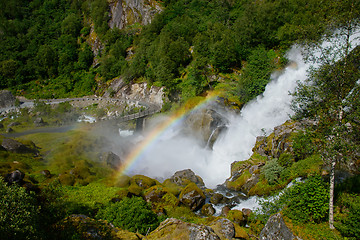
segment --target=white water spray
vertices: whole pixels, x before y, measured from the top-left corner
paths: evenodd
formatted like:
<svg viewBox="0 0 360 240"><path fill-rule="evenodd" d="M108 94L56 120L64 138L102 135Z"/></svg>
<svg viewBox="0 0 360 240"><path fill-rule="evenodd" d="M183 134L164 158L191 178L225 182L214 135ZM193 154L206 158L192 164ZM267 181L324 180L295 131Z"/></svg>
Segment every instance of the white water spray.
<svg viewBox="0 0 360 240"><path fill-rule="evenodd" d="M243 108L240 115L232 115L228 117L230 121L227 132L219 139L215 143L212 151L203 147L196 140L189 137L176 134L180 131L177 126L171 128L160 137L156 143L143 154L142 158L138 160L137 167L134 173L165 179L171 176L177 171L189 168L193 170L196 174L202 177L207 187L211 188L223 183L230 175L230 166L232 162L245 160L249 158L252 153L251 149L254 145L256 141L256 137L261 135L263 131L270 132L274 127L284 123L292 112L290 108L291 97L288 93L295 90L297 80L303 81L306 77L308 66L303 62L300 49L294 48L288 54L288 58L292 63L285 69L282 72L273 74L272 80L267 86L265 92Z"/></svg>

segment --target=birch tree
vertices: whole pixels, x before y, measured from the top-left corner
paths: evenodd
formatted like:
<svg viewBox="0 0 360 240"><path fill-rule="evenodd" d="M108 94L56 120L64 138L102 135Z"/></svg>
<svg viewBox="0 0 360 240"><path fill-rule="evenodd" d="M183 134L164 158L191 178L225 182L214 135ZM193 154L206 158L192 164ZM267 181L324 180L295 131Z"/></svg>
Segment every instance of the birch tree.
<svg viewBox="0 0 360 240"><path fill-rule="evenodd" d="M359 100L356 96L359 96L359 86L360 72L359 68L360 54L360 46L356 47L360 41L356 36L360 35L359 16L359 9L356 1L349 0L346 1L337 1L335 5L342 8L347 7L346 14L340 15L330 26L333 33L325 35L322 42L309 44L305 52L306 60L311 61L314 65L309 72L307 81L303 83L299 83L294 95L294 99L292 105L297 117L304 117L316 120L317 124L317 131L322 141L321 154L325 164L330 167L329 227L334 230L334 213L333 215L334 203L335 169L339 161L345 161L354 156L358 152L354 149L359 146L357 133L359 129L359 122L354 115L358 108ZM339 2L342 2L347 6L339 5Z"/></svg>

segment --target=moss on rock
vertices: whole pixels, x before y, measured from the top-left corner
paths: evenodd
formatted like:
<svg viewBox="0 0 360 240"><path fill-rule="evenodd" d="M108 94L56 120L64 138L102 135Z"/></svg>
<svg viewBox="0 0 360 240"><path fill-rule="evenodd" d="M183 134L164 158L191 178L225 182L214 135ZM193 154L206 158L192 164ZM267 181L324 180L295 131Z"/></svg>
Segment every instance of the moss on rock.
<svg viewBox="0 0 360 240"><path fill-rule="evenodd" d="M180 202L182 202L185 206L189 207L192 211L195 211L201 208L204 203L206 198L202 190L194 183L189 183L181 192L179 198Z"/></svg>

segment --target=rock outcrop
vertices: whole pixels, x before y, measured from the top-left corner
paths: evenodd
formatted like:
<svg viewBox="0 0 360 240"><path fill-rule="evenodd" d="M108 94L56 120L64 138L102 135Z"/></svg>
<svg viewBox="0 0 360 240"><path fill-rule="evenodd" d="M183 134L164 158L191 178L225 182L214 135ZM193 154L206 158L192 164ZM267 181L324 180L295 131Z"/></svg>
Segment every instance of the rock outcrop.
<svg viewBox="0 0 360 240"><path fill-rule="evenodd" d="M261 240L281 240L285 239L290 240L300 240L300 238L299 238L293 234L293 233L286 225L281 214L279 213L278 213L270 217L265 226L261 232L259 238Z"/></svg>
<svg viewBox="0 0 360 240"><path fill-rule="evenodd" d="M149 88L147 83L125 84L122 78L114 79L109 87L107 92L104 93L104 97L114 97L146 102L160 107L164 104L164 99L166 98L165 89L164 87L160 87L152 86Z"/></svg>
<svg viewBox="0 0 360 240"><path fill-rule="evenodd" d="M15 98L11 92L7 90L1 90L0 93L0 108L5 108L14 107L15 105Z"/></svg>
<svg viewBox="0 0 360 240"><path fill-rule="evenodd" d="M221 114L217 110L223 108L219 105L214 103L214 104L205 107L191 112L191 114L186 118L185 123L185 133L194 136L198 139L202 140L205 146L211 148L218 137L221 133L223 131L227 129L228 120Z"/></svg>
<svg viewBox="0 0 360 240"><path fill-rule="evenodd" d="M159 1L152 0L113 0L109 2L110 10L110 15L109 28L117 28L122 29L130 25L137 23L144 25L150 24L152 20L156 13L162 12L162 7Z"/></svg>

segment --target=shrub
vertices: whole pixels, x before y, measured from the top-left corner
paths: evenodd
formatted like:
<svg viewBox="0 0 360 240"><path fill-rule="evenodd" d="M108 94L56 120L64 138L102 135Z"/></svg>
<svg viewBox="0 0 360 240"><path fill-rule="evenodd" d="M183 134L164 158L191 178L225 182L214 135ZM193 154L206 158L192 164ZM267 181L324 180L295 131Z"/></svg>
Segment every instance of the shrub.
<svg viewBox="0 0 360 240"><path fill-rule="evenodd" d="M280 197L280 201L284 202L286 206L284 210L285 215L294 220L300 222L306 222L310 221L318 223L326 218L328 211L328 206L329 196L327 184L322 180L320 176L312 176L302 183L299 183L287 189L284 194Z"/></svg>
<svg viewBox="0 0 360 240"><path fill-rule="evenodd" d="M282 210L284 215L295 221L303 223L308 222L314 222L318 223L327 217L328 209L328 204L329 198L328 187L326 183L324 183L320 176L312 176L304 182L300 182L289 188L285 189L283 193L274 197L260 201L261 208L256 211L253 217L253 221L258 220L262 223L266 223L269 217L270 216Z"/></svg>
<svg viewBox="0 0 360 240"><path fill-rule="evenodd" d="M293 148L295 159L298 160L304 159L316 152L317 148L315 143L314 142L314 137L312 133L308 131L300 131L295 137L294 135L293 144Z"/></svg>
<svg viewBox="0 0 360 240"><path fill-rule="evenodd" d="M8 186L6 184L0 176L0 235L2 239L39 239L39 218L40 208L36 204L36 200L34 196L26 192L25 189L16 185Z"/></svg>
<svg viewBox="0 0 360 240"><path fill-rule="evenodd" d="M281 172L285 169L279 164L277 159L273 159L269 161L268 161L262 169L263 174L264 172L265 178L269 183L270 184L274 184L278 182Z"/></svg>
<svg viewBox="0 0 360 240"><path fill-rule="evenodd" d="M343 236L348 237L348 239L360 239L360 194L344 194L340 197L339 204L343 206L341 213L336 217L336 221L335 223L336 229L340 231Z"/></svg>
<svg viewBox="0 0 360 240"><path fill-rule="evenodd" d="M107 220L116 226L133 232L138 232L144 234L155 229L159 224L159 220L156 214L152 211L150 206L140 197L133 197L131 198L125 198L121 201L114 203L110 203L106 208L100 209L96 217L102 219Z"/></svg>

